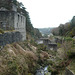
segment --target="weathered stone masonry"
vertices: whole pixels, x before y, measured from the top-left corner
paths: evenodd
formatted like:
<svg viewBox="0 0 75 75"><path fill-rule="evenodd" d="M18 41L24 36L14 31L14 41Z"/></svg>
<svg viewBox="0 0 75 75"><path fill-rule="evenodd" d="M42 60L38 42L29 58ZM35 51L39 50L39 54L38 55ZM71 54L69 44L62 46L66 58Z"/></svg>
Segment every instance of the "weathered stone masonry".
<svg viewBox="0 0 75 75"><path fill-rule="evenodd" d="M22 36L22 41L26 40L26 19L24 15L23 17L23 13L18 13L17 11L17 7L13 5L12 8L12 10L11 11L6 9L2 7L0 9L0 28L7 31L9 30L13 30L18 31L22 34L23 38Z"/></svg>
<svg viewBox="0 0 75 75"><path fill-rule="evenodd" d="M14 42L18 42L22 41L22 36L20 32L6 32L8 33L0 34L0 46L5 46L6 44L10 44Z"/></svg>
<svg viewBox="0 0 75 75"><path fill-rule="evenodd" d="M52 41L47 38L41 38L37 40L36 41L37 44L42 44L46 45L48 51L49 50L53 50L57 51L57 44L52 42Z"/></svg>

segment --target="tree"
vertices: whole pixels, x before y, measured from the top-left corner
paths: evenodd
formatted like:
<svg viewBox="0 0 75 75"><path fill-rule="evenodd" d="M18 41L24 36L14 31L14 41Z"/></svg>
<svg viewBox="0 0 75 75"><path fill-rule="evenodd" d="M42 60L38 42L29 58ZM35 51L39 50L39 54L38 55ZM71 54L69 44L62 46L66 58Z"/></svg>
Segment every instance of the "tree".
<svg viewBox="0 0 75 75"><path fill-rule="evenodd" d="M69 34L71 37L75 36L75 26Z"/></svg>
<svg viewBox="0 0 75 75"><path fill-rule="evenodd" d="M65 31L64 26L63 24L60 24L59 29L59 35L63 36L64 34L64 29Z"/></svg>
<svg viewBox="0 0 75 75"><path fill-rule="evenodd" d="M17 0L12 0L12 3L16 5L17 5Z"/></svg>
<svg viewBox="0 0 75 75"><path fill-rule="evenodd" d="M11 10L12 6L12 4L18 5L17 4L17 0L0 0L0 7L3 7L9 10Z"/></svg>
<svg viewBox="0 0 75 75"><path fill-rule="evenodd" d="M71 21L71 30L74 26L75 28L75 17L74 15Z"/></svg>

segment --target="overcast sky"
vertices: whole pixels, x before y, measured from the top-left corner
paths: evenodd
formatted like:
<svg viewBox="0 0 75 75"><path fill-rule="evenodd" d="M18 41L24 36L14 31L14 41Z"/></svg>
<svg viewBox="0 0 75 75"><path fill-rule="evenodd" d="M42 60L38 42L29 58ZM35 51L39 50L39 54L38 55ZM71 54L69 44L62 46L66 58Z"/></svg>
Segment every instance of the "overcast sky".
<svg viewBox="0 0 75 75"><path fill-rule="evenodd" d="M71 20L72 18L75 14L75 0L19 0L17 1L22 2L27 9L27 10L29 13L31 20L32 23L35 28L44 28L47 27L45 28L50 27L55 27L59 26L60 23L64 24L65 23Z"/></svg>

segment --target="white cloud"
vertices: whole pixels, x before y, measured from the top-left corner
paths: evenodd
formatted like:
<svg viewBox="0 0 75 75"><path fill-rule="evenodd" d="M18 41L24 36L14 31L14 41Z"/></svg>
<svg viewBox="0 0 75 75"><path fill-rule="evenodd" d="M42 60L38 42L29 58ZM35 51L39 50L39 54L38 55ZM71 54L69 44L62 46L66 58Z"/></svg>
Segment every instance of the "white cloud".
<svg viewBox="0 0 75 75"><path fill-rule="evenodd" d="M22 2L27 9L27 11L28 11L30 15L31 21L34 27L38 28L49 27L55 27L59 26L60 23L64 23L70 20L71 20L71 19L75 14L75 0L17 0L21 2Z"/></svg>

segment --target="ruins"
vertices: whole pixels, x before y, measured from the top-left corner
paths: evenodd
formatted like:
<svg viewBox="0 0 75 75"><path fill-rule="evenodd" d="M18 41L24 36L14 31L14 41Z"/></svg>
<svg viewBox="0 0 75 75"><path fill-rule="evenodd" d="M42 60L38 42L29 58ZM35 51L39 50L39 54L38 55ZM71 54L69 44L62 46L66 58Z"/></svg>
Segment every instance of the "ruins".
<svg viewBox="0 0 75 75"><path fill-rule="evenodd" d="M46 45L47 49L48 50L52 50L57 51L57 44L56 43L52 41L47 38L39 38L41 39L37 39L36 42L38 44L42 44Z"/></svg>
<svg viewBox="0 0 75 75"><path fill-rule="evenodd" d="M9 10L3 7L0 7L0 28L4 30L5 31L13 30L16 31L20 32L22 35L22 41L26 40L26 19L25 15L24 17L22 13L18 13L17 10L16 4L15 6L14 3L11 10Z"/></svg>

